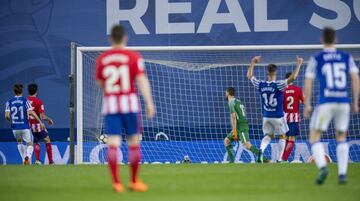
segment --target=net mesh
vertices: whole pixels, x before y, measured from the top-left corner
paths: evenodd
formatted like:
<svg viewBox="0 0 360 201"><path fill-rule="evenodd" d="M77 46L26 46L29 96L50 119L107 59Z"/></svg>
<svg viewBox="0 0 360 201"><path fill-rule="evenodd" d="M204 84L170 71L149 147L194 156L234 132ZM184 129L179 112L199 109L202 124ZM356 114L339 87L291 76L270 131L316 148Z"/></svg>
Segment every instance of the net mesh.
<svg viewBox="0 0 360 201"><path fill-rule="evenodd" d="M146 70L152 86L153 95L157 110L156 117L150 121L142 117L143 131L142 146L143 162L180 162L187 155L192 162L223 162L228 160L223 140L231 130L230 117L225 98L225 88L231 86L237 89L237 96L245 106L250 128L250 137L252 144L259 147L263 136L262 127L261 98L258 93L246 77L247 68L251 58L256 55L262 55L262 62L255 68L254 73L257 78L266 79L266 65L271 62L278 65L278 79L284 79L287 72L292 72L295 66L296 55L303 57L305 61L298 77L294 84L302 88L307 61L315 50L279 50L225 51L192 51L140 51L146 62ZM102 93L94 80L95 60L102 51L83 51L83 152L84 162L102 163L106 161L104 146L99 138L103 131L101 111ZM289 159L296 161L307 161L310 156L310 147L308 143L309 121L301 118L301 134L298 138L293 152ZM360 162L360 115L353 115L350 124L348 137L350 145L350 160ZM334 139L334 133L332 125L328 132L323 134L326 149L332 160L336 161L336 143ZM235 142L234 149L236 156L235 162L251 162L255 160L254 156L240 145ZM273 140L270 147L265 151L265 155L275 161L279 155L277 140ZM353 55L358 66L360 61L360 49L355 49L344 49ZM126 163L126 146L122 146L120 157L121 161ZM318 86L316 84L312 102L316 103L319 92ZM144 108L143 100L140 105Z"/></svg>

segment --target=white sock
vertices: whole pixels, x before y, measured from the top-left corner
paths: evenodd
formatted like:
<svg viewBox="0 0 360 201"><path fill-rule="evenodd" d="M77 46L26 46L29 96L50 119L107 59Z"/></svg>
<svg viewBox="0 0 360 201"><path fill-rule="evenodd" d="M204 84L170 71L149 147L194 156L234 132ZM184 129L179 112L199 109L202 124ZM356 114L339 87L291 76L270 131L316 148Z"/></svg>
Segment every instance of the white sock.
<svg viewBox="0 0 360 201"><path fill-rule="evenodd" d="M32 154L34 149L32 145L28 145L27 148L26 152L26 156L28 156L31 160Z"/></svg>
<svg viewBox="0 0 360 201"><path fill-rule="evenodd" d="M260 148L263 153L264 153L264 152L266 148L270 143L271 142L271 138L267 135L265 136L264 136L261 142Z"/></svg>
<svg viewBox="0 0 360 201"><path fill-rule="evenodd" d="M25 152L23 144L17 144L17 147L20 155L22 159L23 161L24 159L24 150Z"/></svg>
<svg viewBox="0 0 360 201"><path fill-rule="evenodd" d="M313 144L311 148L312 150L313 156L316 164L319 169L324 167L326 166L325 153L324 147L322 143L321 142L317 142Z"/></svg>
<svg viewBox="0 0 360 201"><path fill-rule="evenodd" d="M347 143L345 142L341 142L337 145L336 152L338 163L338 174L341 175L346 175L347 171L348 162L349 152L349 147Z"/></svg>
<svg viewBox="0 0 360 201"><path fill-rule="evenodd" d="M286 140L284 139L279 139L278 143L279 153L279 159L277 160L281 161L282 160L282 156L284 152L286 144Z"/></svg>

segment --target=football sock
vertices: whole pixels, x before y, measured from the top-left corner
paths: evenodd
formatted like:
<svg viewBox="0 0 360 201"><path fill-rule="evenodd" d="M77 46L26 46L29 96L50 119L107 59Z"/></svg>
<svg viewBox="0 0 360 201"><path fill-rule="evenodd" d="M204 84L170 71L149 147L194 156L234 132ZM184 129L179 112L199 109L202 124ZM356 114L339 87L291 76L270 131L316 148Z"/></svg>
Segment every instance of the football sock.
<svg viewBox="0 0 360 201"><path fill-rule="evenodd" d="M316 143L312 144L312 147L311 147L314 159L317 166L320 169L326 166L325 153L324 147L322 143L320 142L314 142Z"/></svg>
<svg viewBox="0 0 360 201"><path fill-rule="evenodd" d="M347 171L348 162L349 148L348 144L345 142L339 142L336 149L336 153L338 162L338 174L341 175L346 175Z"/></svg>
<svg viewBox="0 0 360 201"><path fill-rule="evenodd" d="M264 136L261 142L260 148L263 153L264 153L264 152L266 148L269 144L271 142L271 138L267 135L265 136Z"/></svg>
<svg viewBox="0 0 360 201"><path fill-rule="evenodd" d="M27 156L31 159L34 148L33 145L27 145L26 153L26 157Z"/></svg>
<svg viewBox="0 0 360 201"><path fill-rule="evenodd" d="M287 140L285 150L283 155L282 158L283 161L287 161L289 156L291 153L294 147L294 141L290 140Z"/></svg>
<svg viewBox="0 0 360 201"><path fill-rule="evenodd" d="M250 150L250 151L256 155L256 157L259 153L259 148L258 150L255 146L251 145Z"/></svg>
<svg viewBox="0 0 360 201"><path fill-rule="evenodd" d="M46 143L46 150L48 158L50 164L53 163L55 162L53 162L52 153L52 147L50 142L48 143Z"/></svg>
<svg viewBox="0 0 360 201"><path fill-rule="evenodd" d="M17 147L20 155L23 160L24 158L24 148L23 144L18 144Z"/></svg>
<svg viewBox="0 0 360 201"><path fill-rule="evenodd" d="M36 160L40 161L40 144L35 144L34 151L36 159Z"/></svg>
<svg viewBox="0 0 360 201"><path fill-rule="evenodd" d="M232 147L233 146L230 145L226 146L226 148L230 162L233 163L235 159L234 153L233 152Z"/></svg>
<svg viewBox="0 0 360 201"><path fill-rule="evenodd" d="M108 155L107 153L108 159L108 165L110 172L112 176L113 183L120 183L120 181L118 173L117 155L118 148L116 146L110 145L109 144L108 151Z"/></svg>
<svg viewBox="0 0 360 201"><path fill-rule="evenodd" d="M138 145L134 145L136 146L130 146L129 148L128 159L130 163L131 175L131 180L134 184L136 182L137 178L137 176L140 164L139 164L141 157L140 149Z"/></svg>
<svg viewBox="0 0 360 201"><path fill-rule="evenodd" d="M279 155L278 160L282 160L282 157L285 149L286 141L285 139L279 139L278 144L279 151Z"/></svg>

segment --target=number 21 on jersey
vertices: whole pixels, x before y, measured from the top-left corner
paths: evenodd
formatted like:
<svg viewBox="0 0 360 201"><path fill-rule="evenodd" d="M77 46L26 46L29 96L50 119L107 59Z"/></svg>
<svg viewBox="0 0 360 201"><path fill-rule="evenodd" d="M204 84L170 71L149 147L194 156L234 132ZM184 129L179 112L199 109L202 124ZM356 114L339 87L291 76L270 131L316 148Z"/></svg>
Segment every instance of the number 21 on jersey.
<svg viewBox="0 0 360 201"><path fill-rule="evenodd" d="M105 66L104 70L103 71L103 76L106 77L105 84L105 91L108 93L127 93L130 89L130 85L129 66L124 64L119 66L111 65Z"/></svg>

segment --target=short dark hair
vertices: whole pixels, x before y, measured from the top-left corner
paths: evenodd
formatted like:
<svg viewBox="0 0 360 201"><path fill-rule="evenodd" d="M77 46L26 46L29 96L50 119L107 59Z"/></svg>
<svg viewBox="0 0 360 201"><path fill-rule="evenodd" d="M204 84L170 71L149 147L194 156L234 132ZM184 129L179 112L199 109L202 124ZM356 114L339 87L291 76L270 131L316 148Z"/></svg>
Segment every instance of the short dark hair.
<svg viewBox="0 0 360 201"><path fill-rule="evenodd" d="M37 93L38 87L35 83L32 83L28 85L28 91L29 95L33 95Z"/></svg>
<svg viewBox="0 0 360 201"><path fill-rule="evenodd" d="M235 93L236 91L234 87L229 87L225 90L227 91L229 95L234 96L235 96Z"/></svg>
<svg viewBox="0 0 360 201"><path fill-rule="evenodd" d="M112 27L111 32L111 38L114 43L118 44L122 42L123 42L124 37L126 34L125 28L123 26L119 25L116 25Z"/></svg>
<svg viewBox="0 0 360 201"><path fill-rule="evenodd" d="M286 76L285 76L287 80L292 74L292 72L290 72L286 73Z"/></svg>
<svg viewBox="0 0 360 201"><path fill-rule="evenodd" d="M267 66L267 70L269 74L275 73L277 69L277 66L274 64L270 64Z"/></svg>
<svg viewBox="0 0 360 201"><path fill-rule="evenodd" d="M325 27L323 30L323 43L326 44L333 44L335 42L336 36L336 32L333 28L329 27Z"/></svg>
<svg viewBox="0 0 360 201"><path fill-rule="evenodd" d="M14 95L19 95L23 93L23 85L21 84L14 84L13 87L13 92L16 94Z"/></svg>

